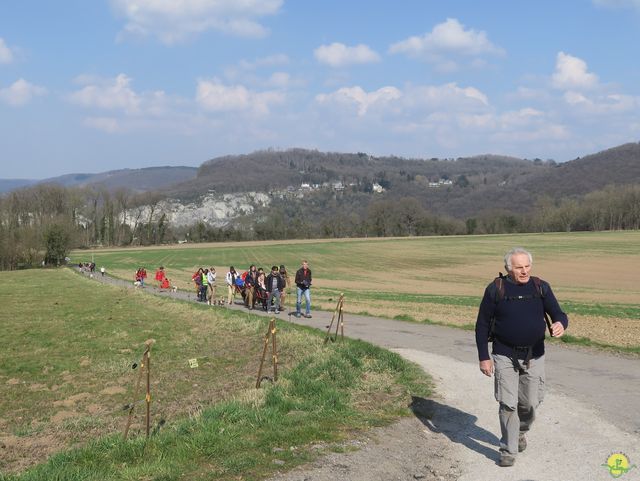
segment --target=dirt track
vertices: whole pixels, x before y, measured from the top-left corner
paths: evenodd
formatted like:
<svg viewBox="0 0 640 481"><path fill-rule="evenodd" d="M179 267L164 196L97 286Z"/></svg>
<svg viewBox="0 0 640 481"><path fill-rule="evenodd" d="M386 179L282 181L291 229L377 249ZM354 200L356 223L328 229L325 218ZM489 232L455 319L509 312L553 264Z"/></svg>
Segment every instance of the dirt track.
<svg viewBox="0 0 640 481"><path fill-rule="evenodd" d="M547 395L529 437L529 448L518 457L514 468L500 468L496 465L498 437L497 404L493 398L493 382L479 373L472 334L468 331L360 316L346 315L345 334L394 350L419 365L433 376L437 384L437 395L433 400L414 399L415 418L404 420L390 427L372 432L371 437L356 444L357 451L325 456L311 465L273 478L273 481L386 480L440 480L485 481L492 479L509 480L560 481L606 480L612 478L604 464L612 453L623 452L632 464L640 464L640 360L589 350L550 345L547 350ZM280 318L325 330L332 313L314 312L314 319L298 319L281 314ZM638 479L640 468L634 468L624 479ZM160 294L188 298L189 294L177 292Z"/></svg>

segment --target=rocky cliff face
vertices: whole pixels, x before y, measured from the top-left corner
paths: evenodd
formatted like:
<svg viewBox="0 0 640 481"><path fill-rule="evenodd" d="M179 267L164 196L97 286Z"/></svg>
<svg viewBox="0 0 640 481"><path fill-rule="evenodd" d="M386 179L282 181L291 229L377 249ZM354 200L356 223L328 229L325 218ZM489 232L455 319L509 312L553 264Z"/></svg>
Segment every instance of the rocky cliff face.
<svg viewBox="0 0 640 481"><path fill-rule="evenodd" d="M183 204L176 200L163 200L154 205L147 205L128 210L122 215L121 221L133 228L141 223L157 222L163 214L166 215L166 221L173 226L189 226L201 222L211 226L222 227L240 216L253 213L255 208L269 205L271 201L269 194L258 192L244 192L246 193L224 194L208 193L195 203Z"/></svg>

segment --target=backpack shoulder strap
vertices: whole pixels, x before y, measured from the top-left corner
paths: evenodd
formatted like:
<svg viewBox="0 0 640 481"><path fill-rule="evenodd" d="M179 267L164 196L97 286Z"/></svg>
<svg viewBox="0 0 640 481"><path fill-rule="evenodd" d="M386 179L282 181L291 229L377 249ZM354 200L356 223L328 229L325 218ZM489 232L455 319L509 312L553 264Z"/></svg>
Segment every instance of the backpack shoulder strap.
<svg viewBox="0 0 640 481"><path fill-rule="evenodd" d="M533 280L536 287L536 291L540 296L544 303L545 292L545 288L546 282L538 277L532 276L532 280ZM547 325L550 336L553 336L552 331L552 324L550 319L546 311L544 311L544 318Z"/></svg>
<svg viewBox="0 0 640 481"><path fill-rule="evenodd" d="M494 300L496 304L501 301L504 297L505 293L504 280L504 276L500 272L498 276L493 280L493 285L495 289Z"/></svg>
<svg viewBox="0 0 640 481"><path fill-rule="evenodd" d="M536 286L536 292L540 295L541 299L545 297L545 281L544 281L540 278L535 276L531 276L531 278L534 282L535 288Z"/></svg>

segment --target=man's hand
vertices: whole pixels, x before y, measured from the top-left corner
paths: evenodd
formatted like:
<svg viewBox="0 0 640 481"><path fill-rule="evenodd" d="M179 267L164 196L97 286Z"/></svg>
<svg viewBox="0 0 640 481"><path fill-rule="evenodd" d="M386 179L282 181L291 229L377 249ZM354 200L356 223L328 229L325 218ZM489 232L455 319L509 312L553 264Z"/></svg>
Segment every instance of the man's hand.
<svg viewBox="0 0 640 481"><path fill-rule="evenodd" d="M565 330L563 325L562 323L558 321L559 322L554 322L551 327L552 335L554 337L560 337L564 334Z"/></svg>
<svg viewBox="0 0 640 481"><path fill-rule="evenodd" d="M482 373L489 377L491 377L494 371L494 367L493 362L490 358L489 360L484 360L479 362L479 366Z"/></svg>

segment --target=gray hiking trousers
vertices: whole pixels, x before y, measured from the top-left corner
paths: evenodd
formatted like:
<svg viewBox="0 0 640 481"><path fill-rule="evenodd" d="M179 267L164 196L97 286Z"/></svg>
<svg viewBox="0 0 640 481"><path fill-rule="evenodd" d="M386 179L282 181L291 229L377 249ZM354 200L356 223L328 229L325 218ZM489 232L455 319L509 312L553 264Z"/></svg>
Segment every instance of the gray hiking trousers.
<svg viewBox="0 0 640 481"><path fill-rule="evenodd" d="M519 433L528 431L535 418L535 411L544 398L545 379L544 356L530 360L529 368L527 368L523 360L518 360L517 369L514 360L507 356L494 354L495 397L499 404L499 417L501 430L500 451L516 455L518 451L518 443Z"/></svg>

